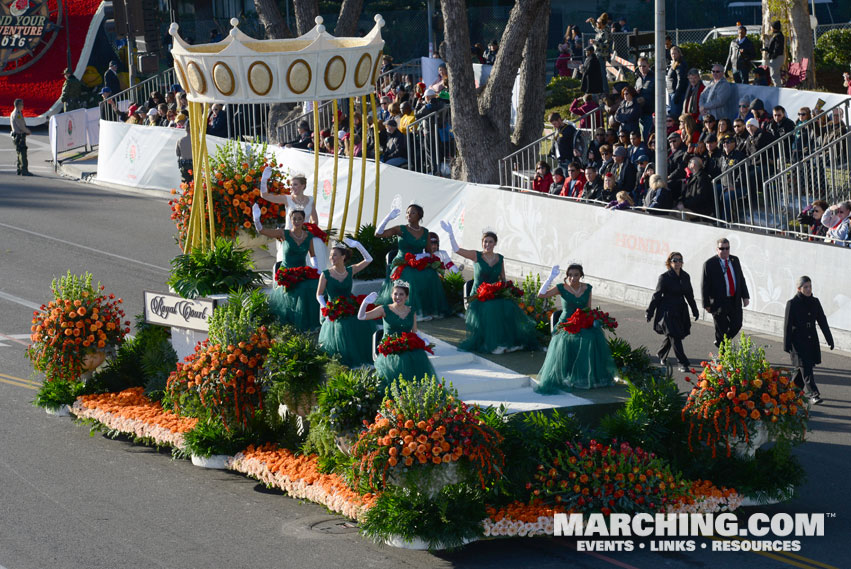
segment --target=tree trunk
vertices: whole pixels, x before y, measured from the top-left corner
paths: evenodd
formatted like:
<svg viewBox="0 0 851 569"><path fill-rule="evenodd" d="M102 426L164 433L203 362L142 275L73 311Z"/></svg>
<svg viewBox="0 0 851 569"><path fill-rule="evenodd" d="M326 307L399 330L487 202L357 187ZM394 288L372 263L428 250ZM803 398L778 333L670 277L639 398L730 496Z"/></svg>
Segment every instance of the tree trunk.
<svg viewBox="0 0 851 569"><path fill-rule="evenodd" d="M790 61L800 62L806 57L809 61L806 80L801 84L801 88L810 89L814 87L815 81L814 38L810 20L810 14L807 0L791 0L789 9L790 45Z"/></svg>
<svg viewBox="0 0 851 569"><path fill-rule="evenodd" d="M297 34L301 36L316 26L315 19L319 14L318 0L293 0L293 5L297 27Z"/></svg>
<svg viewBox="0 0 851 569"><path fill-rule="evenodd" d="M338 20L334 32L335 37L351 37L357 34L358 23L362 10L363 4L363 0L344 0L341 6Z"/></svg>
<svg viewBox="0 0 851 569"><path fill-rule="evenodd" d="M520 68L518 106L513 139L514 144L520 147L526 146L541 137L546 103L546 55L550 8L550 0L545 0L532 25L523 54L523 62Z"/></svg>
<svg viewBox="0 0 851 569"><path fill-rule="evenodd" d="M441 5L445 25L445 58L448 72L452 121L459 155L455 173L457 178L472 182L495 183L499 181L498 159L512 152L510 121L512 91L532 24L547 0L516 0L500 42L500 46L494 66L484 90L477 98L474 83L470 47L466 3L460 0L444 0ZM518 116L518 121L528 120Z"/></svg>
<svg viewBox="0 0 851 569"><path fill-rule="evenodd" d="M280 39L294 37L286 22L282 16L275 0L254 0L255 7L260 21L264 29L266 39Z"/></svg>

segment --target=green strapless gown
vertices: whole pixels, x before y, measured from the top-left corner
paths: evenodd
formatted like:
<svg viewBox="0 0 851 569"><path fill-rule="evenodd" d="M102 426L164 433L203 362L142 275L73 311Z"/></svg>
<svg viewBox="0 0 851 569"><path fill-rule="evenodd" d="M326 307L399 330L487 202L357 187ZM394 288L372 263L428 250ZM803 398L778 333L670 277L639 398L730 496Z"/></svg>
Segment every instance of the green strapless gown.
<svg viewBox="0 0 851 569"><path fill-rule="evenodd" d="M432 269L425 269L420 271L410 267L404 267L400 278L410 284L410 294L407 304L411 306L416 314L421 317L428 316L446 316L449 312L449 308L442 282L438 273ZM393 262L404 259L406 253L417 254L422 253L428 244L428 231L425 227L420 238L415 238L410 232L406 226L400 226L401 235L397 237L398 252ZM392 302L392 281L390 277L394 269L392 263L387 268L387 275L376 301L377 304L387 304Z"/></svg>
<svg viewBox="0 0 851 569"><path fill-rule="evenodd" d="M418 379L423 377L436 375L435 371L425 350L413 350L392 354L386 356L379 354L375 362L376 371L378 376L388 383L396 379L400 376L407 380ZM385 313L383 320L383 332L385 337L412 331L414 314L413 308L405 318L401 318L386 305L382 307Z"/></svg>
<svg viewBox="0 0 851 569"><path fill-rule="evenodd" d="M303 281L288 289L275 284L269 298L270 310L282 324L290 324L302 331L309 331L318 328L320 324L319 319L320 310L316 295L318 280L313 279ZM304 266L305 259L308 254L312 236L308 233L301 245L294 241L289 230L284 230L283 248L283 261L280 267L287 268L293 268Z"/></svg>
<svg viewBox="0 0 851 569"><path fill-rule="evenodd" d="M538 393L551 394L575 388L586 389L610 386L617 371L603 330L597 326L581 330L577 335L555 329L544 363L538 375ZM585 293L577 297L567 291L563 284L557 286L561 296L563 312L559 322L564 322L579 308L587 307L592 285L587 285Z"/></svg>
<svg viewBox="0 0 851 569"><path fill-rule="evenodd" d="M320 347L327 353L340 356L342 363L350 367L372 365L372 336L376 329L375 321L361 321L354 315L332 321L325 318L322 324L319 336ZM326 279L325 295L328 300L334 300L341 297L352 296L352 268L347 266L347 276L342 282L332 277L328 269L323 272Z"/></svg>
<svg viewBox="0 0 851 569"><path fill-rule="evenodd" d="M485 301L472 300L469 304L465 317L467 337L459 346L461 350L489 353L501 347L507 349L519 347L532 350L540 348L534 321L522 311L515 301L501 298ZM497 263L492 267L483 259L481 252L477 251L474 272L473 293L477 290L481 283L495 283L501 278L503 267L503 257L499 254Z"/></svg>

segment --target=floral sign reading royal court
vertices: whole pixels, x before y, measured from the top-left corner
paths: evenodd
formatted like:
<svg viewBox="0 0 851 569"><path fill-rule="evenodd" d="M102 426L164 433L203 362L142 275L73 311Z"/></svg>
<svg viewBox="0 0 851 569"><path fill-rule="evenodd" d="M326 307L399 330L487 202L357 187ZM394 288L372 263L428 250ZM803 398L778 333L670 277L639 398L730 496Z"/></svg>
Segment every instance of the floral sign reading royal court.
<svg viewBox="0 0 851 569"><path fill-rule="evenodd" d="M216 304L216 300L208 299L186 299L175 294L158 292L144 291L145 320L147 323L188 329L205 332L209 330L208 323Z"/></svg>

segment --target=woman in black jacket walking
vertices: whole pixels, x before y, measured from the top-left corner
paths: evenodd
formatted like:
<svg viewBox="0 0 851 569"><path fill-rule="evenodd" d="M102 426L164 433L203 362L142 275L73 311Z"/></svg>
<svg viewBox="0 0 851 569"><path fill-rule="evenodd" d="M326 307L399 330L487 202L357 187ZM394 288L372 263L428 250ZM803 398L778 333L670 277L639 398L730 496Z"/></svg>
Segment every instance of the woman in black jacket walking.
<svg viewBox="0 0 851 569"><path fill-rule="evenodd" d="M695 321L699 316L698 308L694 298L693 290L688 273L682 270L683 256L678 252L671 252L668 257L665 264L669 270L659 276L656 289L646 313L647 322L652 320L655 332L666 336L657 354L662 365L666 365L667 356L672 346L679 363L679 371L686 372L690 362L684 352L682 340L689 335L691 323L686 309L690 307Z"/></svg>
<svg viewBox="0 0 851 569"><path fill-rule="evenodd" d="M801 276L797 283L797 294L787 302L784 325L784 351L790 354L792 363L797 368L793 380L798 387L803 389L812 404L820 404L822 399L814 379L813 367L822 362L818 336L816 330L816 323L820 327L830 349L834 350L834 341L825 315L818 299L812 295L812 284L809 276Z"/></svg>

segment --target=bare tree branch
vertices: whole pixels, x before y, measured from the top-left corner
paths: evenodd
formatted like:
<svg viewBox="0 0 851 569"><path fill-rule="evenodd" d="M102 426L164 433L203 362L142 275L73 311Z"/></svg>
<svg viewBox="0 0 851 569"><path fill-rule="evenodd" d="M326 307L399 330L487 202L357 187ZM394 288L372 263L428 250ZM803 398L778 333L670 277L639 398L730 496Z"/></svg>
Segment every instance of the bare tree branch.
<svg viewBox="0 0 851 569"><path fill-rule="evenodd" d="M338 37L350 37L356 35L359 18L361 14L363 5L363 0L343 0L340 10L337 24L334 31L334 35Z"/></svg>

